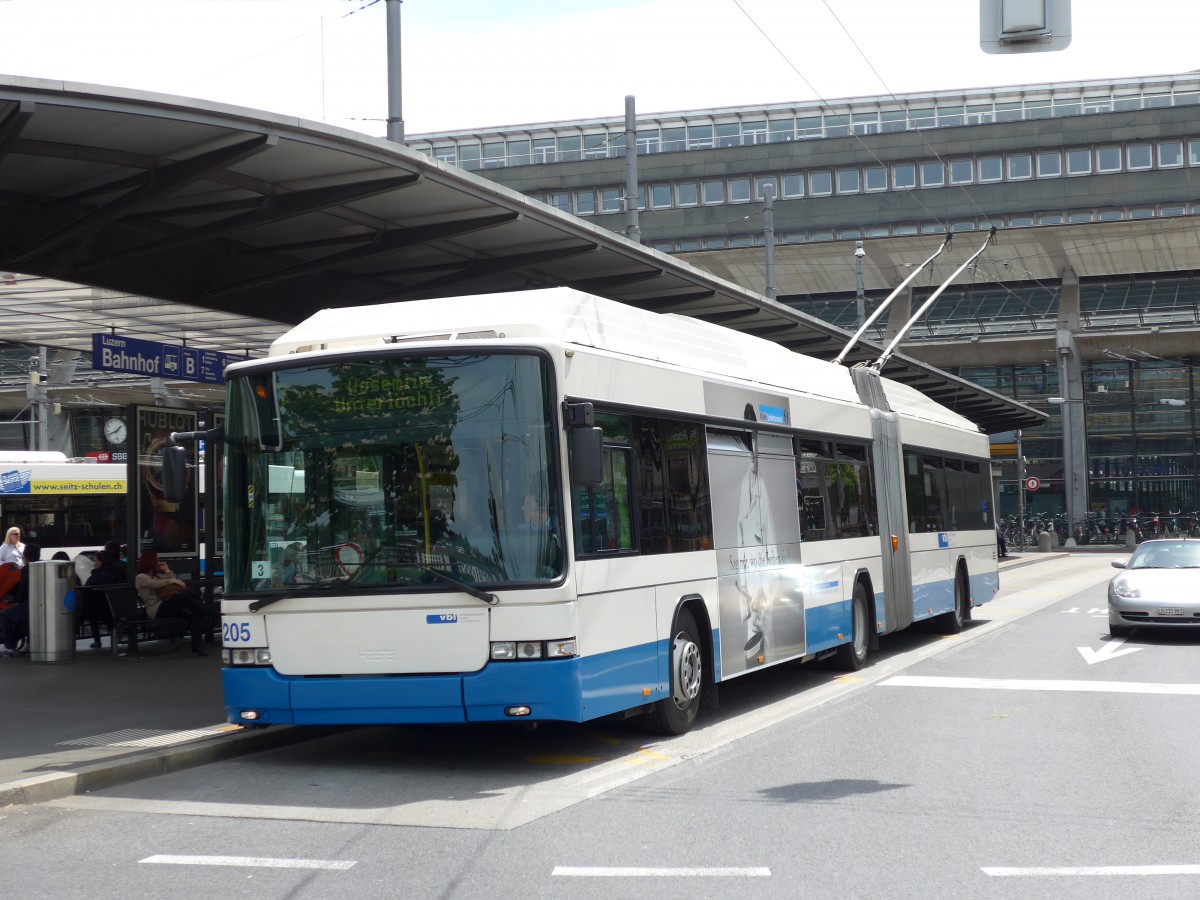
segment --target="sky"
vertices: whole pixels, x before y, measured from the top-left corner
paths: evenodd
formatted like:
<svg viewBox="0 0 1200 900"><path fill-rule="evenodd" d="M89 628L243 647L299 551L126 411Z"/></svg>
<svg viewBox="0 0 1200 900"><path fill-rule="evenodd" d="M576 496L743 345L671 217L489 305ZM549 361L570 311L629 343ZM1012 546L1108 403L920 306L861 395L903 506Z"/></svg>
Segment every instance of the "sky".
<svg viewBox="0 0 1200 900"><path fill-rule="evenodd" d="M1072 44L1058 53L991 55L980 50L979 0L405 0L401 6L403 113L406 134L623 115L626 95L634 95L638 114L980 87L1177 74L1200 69L1200 4L1193 0L1072 0ZM387 132L385 0L0 0L0 75L75 81L203 99L303 118L374 135Z"/></svg>

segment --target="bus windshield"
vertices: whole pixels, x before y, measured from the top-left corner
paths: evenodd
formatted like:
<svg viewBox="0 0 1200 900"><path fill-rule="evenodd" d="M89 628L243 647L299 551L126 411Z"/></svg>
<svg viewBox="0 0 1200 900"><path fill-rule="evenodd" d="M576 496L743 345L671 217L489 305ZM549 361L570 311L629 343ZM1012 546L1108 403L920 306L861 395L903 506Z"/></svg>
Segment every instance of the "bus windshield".
<svg viewBox="0 0 1200 900"><path fill-rule="evenodd" d="M552 427L549 361L528 352L456 355L400 355L353 359L246 374L229 380L226 423L225 572L227 592L298 590L339 583L374 588L445 587L437 572L472 585L546 582L559 578L563 564L557 454Z"/></svg>

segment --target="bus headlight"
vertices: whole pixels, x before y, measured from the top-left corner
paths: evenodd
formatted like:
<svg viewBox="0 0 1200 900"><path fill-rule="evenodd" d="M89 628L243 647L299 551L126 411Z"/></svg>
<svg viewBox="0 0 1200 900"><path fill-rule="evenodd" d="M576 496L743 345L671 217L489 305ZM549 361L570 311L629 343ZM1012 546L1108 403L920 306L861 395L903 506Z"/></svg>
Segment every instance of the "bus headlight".
<svg viewBox="0 0 1200 900"><path fill-rule="evenodd" d="M578 655L576 638L569 638L546 641L495 641L490 644L490 658L494 661L531 660L573 658Z"/></svg>
<svg viewBox="0 0 1200 900"><path fill-rule="evenodd" d="M234 666L268 666L272 663L270 648L222 648L222 660L224 664Z"/></svg>

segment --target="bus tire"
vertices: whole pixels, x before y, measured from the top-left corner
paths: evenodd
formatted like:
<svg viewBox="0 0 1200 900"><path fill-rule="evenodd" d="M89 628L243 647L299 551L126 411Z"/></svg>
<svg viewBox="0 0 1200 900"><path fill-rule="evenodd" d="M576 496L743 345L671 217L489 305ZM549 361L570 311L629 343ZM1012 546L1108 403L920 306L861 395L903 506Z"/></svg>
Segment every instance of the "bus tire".
<svg viewBox="0 0 1200 900"><path fill-rule="evenodd" d="M950 611L934 618L933 622L938 632L944 634L957 634L961 632L969 616L969 601L965 575L964 571L960 568L956 572L954 584L954 606Z"/></svg>
<svg viewBox="0 0 1200 900"><path fill-rule="evenodd" d="M869 618L869 608L864 583L860 580L855 583L852 596L851 621L851 640L837 648L833 662L835 667L840 670L850 672L859 670L865 665L868 655L870 635Z"/></svg>
<svg viewBox="0 0 1200 900"><path fill-rule="evenodd" d="M670 695L655 703L650 715L650 730L658 734L678 735L687 732L695 722L698 713L703 685L703 656L699 643L697 627L692 613L684 607L677 614L670 644Z"/></svg>

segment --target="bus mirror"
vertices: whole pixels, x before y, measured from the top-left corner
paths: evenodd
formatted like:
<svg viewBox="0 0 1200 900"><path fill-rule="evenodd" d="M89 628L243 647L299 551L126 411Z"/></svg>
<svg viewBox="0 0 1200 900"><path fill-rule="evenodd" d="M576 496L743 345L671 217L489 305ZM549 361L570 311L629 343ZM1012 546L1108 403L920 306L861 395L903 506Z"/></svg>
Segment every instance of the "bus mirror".
<svg viewBox="0 0 1200 900"><path fill-rule="evenodd" d="M171 442L163 449L161 474L164 498L168 503L180 503L184 499L187 481L187 452L185 448Z"/></svg>
<svg viewBox="0 0 1200 900"><path fill-rule="evenodd" d="M575 428L570 431L570 467L572 484L588 486L600 484L603 480L603 430L598 426L588 428Z"/></svg>
<svg viewBox="0 0 1200 900"><path fill-rule="evenodd" d="M590 427L595 425L594 406L589 402L575 402L563 401L564 424L568 428Z"/></svg>

